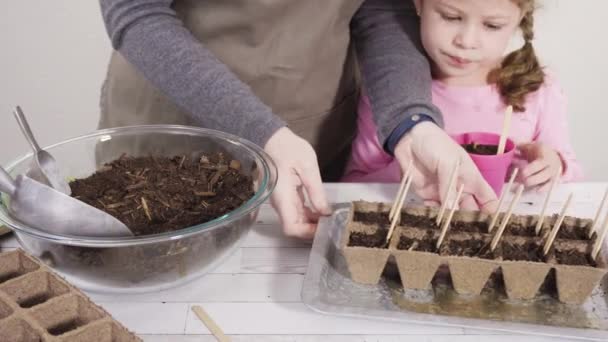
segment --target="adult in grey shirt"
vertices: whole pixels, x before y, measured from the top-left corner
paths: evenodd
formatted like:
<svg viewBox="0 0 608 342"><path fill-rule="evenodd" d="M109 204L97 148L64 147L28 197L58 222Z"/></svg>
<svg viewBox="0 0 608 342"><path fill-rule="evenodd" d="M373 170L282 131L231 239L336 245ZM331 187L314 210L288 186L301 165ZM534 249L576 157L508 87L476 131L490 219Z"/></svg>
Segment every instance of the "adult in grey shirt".
<svg viewBox="0 0 608 342"><path fill-rule="evenodd" d="M414 188L426 199L440 199L446 187L449 172L456 163L460 163L460 178L467 186L462 205L493 210L497 198L477 171L468 157L441 129L441 115L431 102L429 65L420 48L417 17L411 1L404 0L100 0L103 18L114 49L102 93L100 127L166 123L196 125L225 131L248 139L264 147L277 164L280 177L271 200L288 235L311 237L314 233L318 216L330 213L321 182L339 179L356 128L356 108L360 78L364 80L372 103L379 139L404 167L412 160L415 168ZM305 193L310 200L311 208L305 206Z"/></svg>

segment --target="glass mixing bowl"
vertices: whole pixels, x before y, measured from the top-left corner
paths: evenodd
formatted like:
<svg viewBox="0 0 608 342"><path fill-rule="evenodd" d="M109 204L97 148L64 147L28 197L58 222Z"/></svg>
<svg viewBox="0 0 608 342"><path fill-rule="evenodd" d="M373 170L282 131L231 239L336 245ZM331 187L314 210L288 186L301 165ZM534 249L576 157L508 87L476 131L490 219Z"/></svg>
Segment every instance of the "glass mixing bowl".
<svg viewBox="0 0 608 342"><path fill-rule="evenodd" d="M146 292L173 287L201 276L219 264L237 249L255 221L261 204L267 199L275 187L277 179L276 167L270 157L257 145L235 136L212 130L194 127L171 125L144 125L101 130L61 142L45 148L57 161L63 175L72 178L83 178L89 176L104 164L118 158L124 153L131 156L165 156L186 155L194 158L203 153L222 152L241 162L241 172L252 177L255 195L238 208L224 215L206 223L171 232L143 236L106 238L75 236L55 234L28 226L10 216L7 210L8 197L4 194L0 203L0 221L12 229L23 249L37 257L59 272L75 285L88 291L117 293ZM6 169L13 177L26 172L33 158L30 153L10 163Z"/></svg>

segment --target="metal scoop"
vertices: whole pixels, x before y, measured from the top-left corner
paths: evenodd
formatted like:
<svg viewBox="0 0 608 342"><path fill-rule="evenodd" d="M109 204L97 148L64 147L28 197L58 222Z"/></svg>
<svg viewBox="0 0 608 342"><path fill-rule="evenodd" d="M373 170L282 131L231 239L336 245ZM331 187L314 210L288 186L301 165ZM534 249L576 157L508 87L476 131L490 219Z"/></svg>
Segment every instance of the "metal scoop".
<svg viewBox="0 0 608 342"><path fill-rule="evenodd" d="M47 152L45 150L41 149L34 137L29 125L23 112L18 105L13 112L22 131L34 152L33 158L35 162L32 169L27 173L33 178L40 181L65 194L69 195L71 191L70 187L65 178L61 174L54 158Z"/></svg>
<svg viewBox="0 0 608 342"><path fill-rule="evenodd" d="M8 207L9 213L16 219L34 228L52 233L94 237L133 236L132 232L120 221L112 216L94 207L60 192L25 175L18 175L15 180L0 166L0 191L10 196Z"/></svg>

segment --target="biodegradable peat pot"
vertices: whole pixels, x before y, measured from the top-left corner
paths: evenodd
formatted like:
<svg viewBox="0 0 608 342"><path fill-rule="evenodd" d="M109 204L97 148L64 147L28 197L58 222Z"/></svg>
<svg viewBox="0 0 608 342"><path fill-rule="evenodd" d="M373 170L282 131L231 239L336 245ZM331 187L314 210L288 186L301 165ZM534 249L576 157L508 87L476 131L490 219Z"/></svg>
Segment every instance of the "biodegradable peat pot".
<svg viewBox="0 0 608 342"><path fill-rule="evenodd" d="M346 261L352 280L358 283L367 284L377 284L385 267L390 254L388 246L384 245L384 241L386 237L387 230L377 227L356 222L350 222L347 227L346 233L342 240L342 251ZM379 242L374 245L369 245L369 242Z"/></svg>
<svg viewBox="0 0 608 342"><path fill-rule="evenodd" d="M404 289L414 289L421 290L428 289L434 276L442 262L442 257L438 254L431 251L433 249L439 234L439 230L424 230L408 227L398 227L401 229L396 230L391 241L391 252L395 259ZM421 248L422 250L416 252L416 248Z"/></svg>
<svg viewBox="0 0 608 342"><path fill-rule="evenodd" d="M531 299L535 297L552 267L552 265L545 262L542 250L544 241L542 237L516 235L514 236L503 236L500 245L500 252L502 260L500 264L507 296L511 299L524 300ZM524 224L519 226L525 228L530 226ZM523 215L520 219L525 220Z"/></svg>
<svg viewBox="0 0 608 342"><path fill-rule="evenodd" d="M570 265L560 262L555 266L556 276L556 284L559 300L564 303L573 304L581 304L585 302L595 288L601 281L608 271L605 251L603 255L601 252L595 265Z"/></svg>
<svg viewBox="0 0 608 342"><path fill-rule="evenodd" d="M454 289L458 294L473 295L479 295L487 282L491 274L496 270L499 265L499 263L495 261L468 257L449 257L447 258Z"/></svg>
<svg viewBox="0 0 608 342"><path fill-rule="evenodd" d="M538 292L548 273L553 268L549 264L538 262L512 261L502 261L501 266L502 272L507 295L510 299L516 299L525 300L534 298Z"/></svg>
<svg viewBox="0 0 608 342"><path fill-rule="evenodd" d="M594 288L596 287L607 272L605 268L600 268L576 266L560 265L555 267L556 271L556 280L559 300L564 303L571 304L582 304L591 294Z"/></svg>

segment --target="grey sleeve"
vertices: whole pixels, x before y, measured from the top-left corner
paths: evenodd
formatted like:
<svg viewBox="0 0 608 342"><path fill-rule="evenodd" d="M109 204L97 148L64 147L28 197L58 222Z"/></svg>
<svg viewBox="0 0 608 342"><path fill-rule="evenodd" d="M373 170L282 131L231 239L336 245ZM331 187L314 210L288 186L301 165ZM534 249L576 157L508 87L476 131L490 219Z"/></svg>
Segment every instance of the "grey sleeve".
<svg viewBox="0 0 608 342"><path fill-rule="evenodd" d="M413 3L409 0L366 0L356 14L351 23L351 31L362 73L364 87L370 100L378 133L379 141L383 144L398 125L407 118L416 114L427 114L440 125L444 126L439 109L431 103L431 75L429 63L423 52L419 36L419 22Z"/></svg>
<svg viewBox="0 0 608 342"><path fill-rule="evenodd" d="M104 22L113 47L117 50L156 87L168 96L176 104L192 115L196 122L202 126L231 133L250 140L263 147L270 136L285 123L254 95L250 88L240 80L200 42L191 33L183 24L171 7L172 0L100 0L101 10Z"/></svg>

